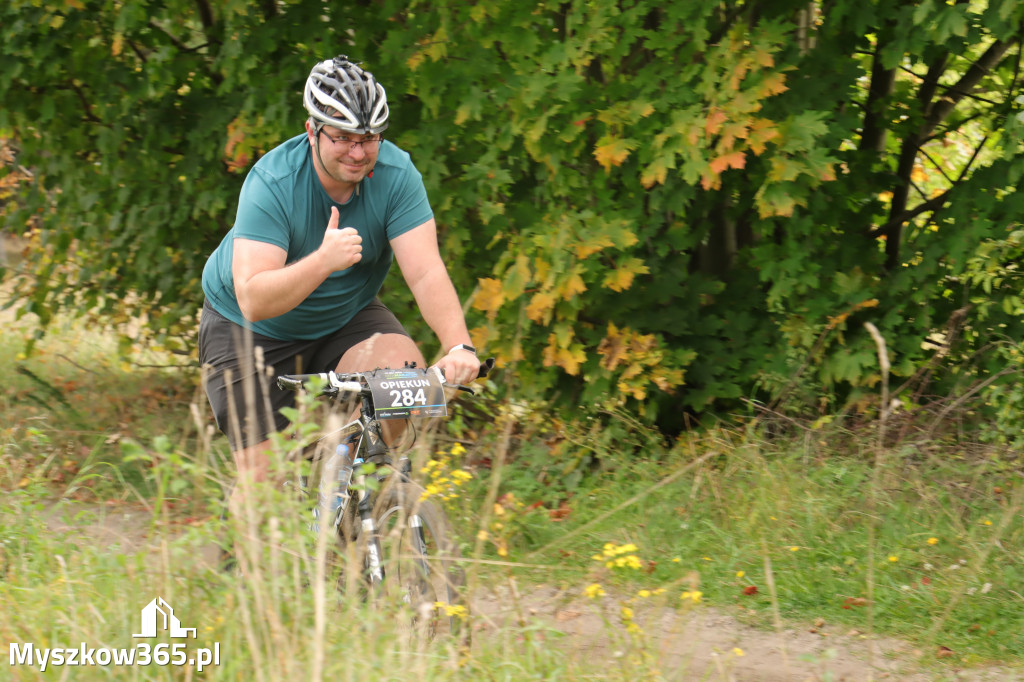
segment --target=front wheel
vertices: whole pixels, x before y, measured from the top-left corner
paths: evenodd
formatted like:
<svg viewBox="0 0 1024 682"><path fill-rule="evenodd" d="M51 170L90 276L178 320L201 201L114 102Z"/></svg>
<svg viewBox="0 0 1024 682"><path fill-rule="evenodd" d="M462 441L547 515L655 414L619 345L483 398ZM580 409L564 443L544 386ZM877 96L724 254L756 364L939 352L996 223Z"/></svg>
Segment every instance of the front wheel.
<svg viewBox="0 0 1024 682"><path fill-rule="evenodd" d="M417 635L430 638L439 634L456 632L468 615L462 599L464 573L458 563L459 554L450 525L443 511L434 500L424 499L424 488L397 475L391 475L384 483L375 505L374 518L382 558L383 580L379 590L391 603L408 612L409 620Z"/></svg>

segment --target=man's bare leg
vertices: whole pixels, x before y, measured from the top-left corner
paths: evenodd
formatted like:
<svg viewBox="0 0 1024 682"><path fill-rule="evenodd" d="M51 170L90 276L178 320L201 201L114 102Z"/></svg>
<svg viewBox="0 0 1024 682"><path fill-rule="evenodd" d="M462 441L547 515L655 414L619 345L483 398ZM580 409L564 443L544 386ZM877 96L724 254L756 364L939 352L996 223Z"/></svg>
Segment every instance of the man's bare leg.
<svg viewBox="0 0 1024 682"><path fill-rule="evenodd" d="M387 367L401 368L407 363L416 363L417 367L425 367L425 360L412 338L399 334L378 334L350 348L344 355L335 370L339 372L355 372ZM232 453L236 465L238 480L229 500L229 512L237 518L242 518L246 498L250 496L255 485L269 480L271 444L269 439ZM407 426L407 420L385 420L382 425L386 442L394 443L403 435Z"/></svg>
<svg viewBox="0 0 1024 682"><path fill-rule="evenodd" d="M424 358L414 341L410 337L400 334L378 334L350 348L341 358L336 371L340 373L368 371L377 368L402 368L407 363L416 363L416 367L427 367ZM396 443L406 430L408 423L405 419L390 419L382 421L383 434L388 444Z"/></svg>
<svg viewBox="0 0 1024 682"><path fill-rule="evenodd" d="M258 498L254 493L257 486L269 479L271 443L269 439L232 453L236 468L236 481L228 500L228 514L233 521L232 526L246 535L255 535L259 524L253 506ZM244 565L250 565L254 558L250 556L249 561L239 564L238 559L249 544L241 542L236 538L232 549L222 548L220 560L222 570L233 572Z"/></svg>
<svg viewBox="0 0 1024 682"><path fill-rule="evenodd" d="M269 439L232 453L237 473L237 481L229 499L229 512L237 518L241 518L244 508L244 500L249 495L256 484L267 481L269 476L271 443Z"/></svg>

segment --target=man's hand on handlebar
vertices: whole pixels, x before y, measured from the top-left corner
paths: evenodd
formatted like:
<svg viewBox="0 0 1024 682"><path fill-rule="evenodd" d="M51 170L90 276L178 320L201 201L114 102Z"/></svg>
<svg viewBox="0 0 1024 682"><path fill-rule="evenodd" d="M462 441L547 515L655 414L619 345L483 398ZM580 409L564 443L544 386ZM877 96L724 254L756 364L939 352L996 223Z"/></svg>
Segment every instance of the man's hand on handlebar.
<svg viewBox="0 0 1024 682"><path fill-rule="evenodd" d="M467 350L457 349L448 353L437 362L436 366L444 371L446 383L458 385L468 384L480 376L481 363L476 354Z"/></svg>

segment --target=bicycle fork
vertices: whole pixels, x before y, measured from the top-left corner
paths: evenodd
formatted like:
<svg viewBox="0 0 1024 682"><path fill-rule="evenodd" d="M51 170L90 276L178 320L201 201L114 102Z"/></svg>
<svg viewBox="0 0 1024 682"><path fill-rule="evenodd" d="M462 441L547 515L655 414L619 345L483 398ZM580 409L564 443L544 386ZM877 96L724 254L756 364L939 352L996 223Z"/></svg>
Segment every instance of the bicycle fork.
<svg viewBox="0 0 1024 682"><path fill-rule="evenodd" d="M366 560L368 577L372 587L377 587L384 580L384 573L381 559L382 553L381 545L375 522L373 518L373 500L366 488L366 476L362 474L359 478L359 498L358 511L360 516L361 534L365 540L367 553Z"/></svg>
<svg viewBox="0 0 1024 682"><path fill-rule="evenodd" d="M373 500L362 484L358 508L361 526L361 534L366 543L366 571L371 587L377 588L387 577L387 568L382 560L383 550L379 530L373 515ZM405 518L398 519L404 523L401 536L407 539L413 554L414 570L419 580L429 580L430 569L427 560L427 549L421 517L412 510L412 502L403 499L399 507L399 514L404 514ZM401 574L400 563L403 542L398 538L399 546L391 558L396 564L390 567L397 575ZM411 600L411 595L405 595L407 600Z"/></svg>

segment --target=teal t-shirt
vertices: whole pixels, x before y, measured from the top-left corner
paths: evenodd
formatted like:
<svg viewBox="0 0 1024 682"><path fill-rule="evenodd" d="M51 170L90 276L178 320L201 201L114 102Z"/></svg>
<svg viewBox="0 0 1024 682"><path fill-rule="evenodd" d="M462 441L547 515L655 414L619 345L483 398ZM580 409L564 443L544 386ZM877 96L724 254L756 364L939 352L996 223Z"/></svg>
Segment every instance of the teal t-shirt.
<svg viewBox="0 0 1024 682"><path fill-rule="evenodd" d="M394 256L388 241L428 221L433 215L423 183L408 154L387 140L382 143L372 177L366 178L345 204L339 204L329 197L317 177L306 133L282 143L259 160L247 176L241 191L234 225L210 257L203 271L202 286L207 300L217 312L240 325L248 325L258 334L281 340L315 339L340 329L376 297L391 265ZM287 264L311 254L321 245L332 206L339 208L339 227L355 227L362 238L362 258L355 266L331 274L305 301L284 315L248 324L240 311L233 286L232 267L233 239L237 237L275 244L287 251Z"/></svg>

